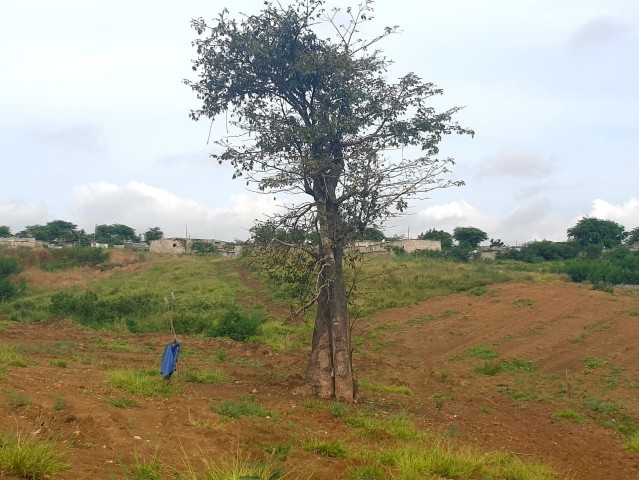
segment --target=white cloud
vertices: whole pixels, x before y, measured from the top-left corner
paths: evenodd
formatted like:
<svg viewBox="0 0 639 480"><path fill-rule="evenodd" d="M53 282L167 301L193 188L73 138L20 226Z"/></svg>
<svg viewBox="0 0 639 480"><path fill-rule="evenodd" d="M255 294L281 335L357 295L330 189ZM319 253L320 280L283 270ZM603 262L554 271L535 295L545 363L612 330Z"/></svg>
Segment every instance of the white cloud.
<svg viewBox="0 0 639 480"><path fill-rule="evenodd" d="M498 224L497 218L479 211L473 206L464 200L438 205L430 206L411 215L396 218L391 220L386 223L388 227L388 233L393 234L407 234L409 230L411 238L416 238L418 234L433 228L446 231L452 233L453 229L458 226L471 226L476 227L488 232L494 230Z"/></svg>
<svg viewBox="0 0 639 480"><path fill-rule="evenodd" d="M85 153L97 153L104 149L102 138L102 129L95 125L79 124L65 128L53 130L38 131L34 134L44 145L59 148L66 150L79 151Z"/></svg>
<svg viewBox="0 0 639 480"><path fill-rule="evenodd" d="M9 226L13 235L22 230L28 225L43 224L52 220L49 215L46 208L43 204L29 203L28 202L12 202L0 203L0 225Z"/></svg>
<svg viewBox="0 0 639 480"><path fill-rule="evenodd" d="M167 237L188 235L192 238L217 238L228 240L236 238L245 239L249 237L248 230L256 219L263 219L263 214L275 211L277 207L272 197L254 194L231 195L228 205L213 208L202 204L194 200L180 197L164 189L152 186L142 182L131 182L123 186L103 182L77 186L73 189L71 205L79 224L88 231L92 232L96 224L122 223L135 229L137 233L142 233L151 227L159 226Z"/></svg>
<svg viewBox="0 0 639 480"><path fill-rule="evenodd" d="M623 204L614 204L602 199L594 199L591 209L588 216L601 219L612 220L624 226L629 230L639 226L639 198L632 197Z"/></svg>
<svg viewBox="0 0 639 480"><path fill-rule="evenodd" d="M480 168L480 176L507 176L524 179L536 178L536 179L548 177L554 171L554 159L549 156L544 156L542 153L513 148L504 148L494 155L488 156L483 159Z"/></svg>
<svg viewBox="0 0 639 480"><path fill-rule="evenodd" d="M629 26L622 23L613 17L604 15L600 15L591 19L573 33L570 43L572 49L579 52L589 51L599 46L623 40L628 34L630 30Z"/></svg>

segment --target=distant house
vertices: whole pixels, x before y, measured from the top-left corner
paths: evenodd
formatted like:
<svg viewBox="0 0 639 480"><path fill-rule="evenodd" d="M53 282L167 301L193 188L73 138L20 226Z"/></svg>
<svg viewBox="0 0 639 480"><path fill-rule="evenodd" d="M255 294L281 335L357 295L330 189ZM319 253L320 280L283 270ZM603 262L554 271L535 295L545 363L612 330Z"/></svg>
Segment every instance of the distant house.
<svg viewBox="0 0 639 480"><path fill-rule="evenodd" d="M357 241L350 245L346 250L352 252L372 254L383 254L390 253L391 247L397 247L401 248L407 253L413 253L426 250L441 251L441 240L401 240L389 242L380 241L361 240L363 241Z"/></svg>
<svg viewBox="0 0 639 480"><path fill-rule="evenodd" d="M151 241L149 248L149 253L171 254L176 255L193 253L197 251L198 244L202 244L209 245L215 249L216 253L226 257L233 257L238 256L243 247L219 240L209 239L165 238L166 239L155 240Z"/></svg>
<svg viewBox="0 0 639 480"><path fill-rule="evenodd" d="M44 248L44 242L36 240L35 238L28 238L12 237L7 238L0 238L0 246L5 246L9 248Z"/></svg>
<svg viewBox="0 0 639 480"><path fill-rule="evenodd" d="M124 247L126 249L138 251L149 251L149 246L147 243L143 242L134 242L129 241L125 242Z"/></svg>
<svg viewBox="0 0 639 480"><path fill-rule="evenodd" d="M639 241L634 243L628 248L633 251L639 251Z"/></svg>

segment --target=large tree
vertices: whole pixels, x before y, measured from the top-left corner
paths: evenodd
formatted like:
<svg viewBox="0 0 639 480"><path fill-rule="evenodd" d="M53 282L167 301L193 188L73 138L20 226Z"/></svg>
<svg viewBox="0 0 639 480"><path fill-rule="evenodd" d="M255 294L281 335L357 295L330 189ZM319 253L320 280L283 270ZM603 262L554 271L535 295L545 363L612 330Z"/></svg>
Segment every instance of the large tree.
<svg viewBox="0 0 639 480"><path fill-rule="evenodd" d="M162 230L158 226L150 228L143 234L146 243L150 244L151 241L156 240L160 240L164 238L164 234Z"/></svg>
<svg viewBox="0 0 639 480"><path fill-rule="evenodd" d="M453 237L458 243L460 247L468 248L472 249L476 248L481 242L488 239L487 233L478 228L468 226L470 227L456 227L453 231Z"/></svg>
<svg viewBox="0 0 639 480"><path fill-rule="evenodd" d="M104 224L95 226L95 232L94 236L96 242L112 245L122 245L126 242L140 242L140 237L135 234L135 230L131 227L121 224L114 224L108 225Z"/></svg>
<svg viewBox="0 0 639 480"><path fill-rule="evenodd" d="M605 220L592 217L582 217L577 224L567 230L567 235L570 240L575 242L581 247L613 248L621 245L627 234L624 226L610 220Z"/></svg>
<svg viewBox="0 0 639 480"><path fill-rule="evenodd" d="M441 242L441 246L442 250L447 250L453 247L453 236L449 233L445 231L441 230L434 229L430 229L425 232L420 233L417 238L421 240L438 240Z"/></svg>
<svg viewBox="0 0 639 480"><path fill-rule="evenodd" d="M226 10L210 25L200 18L192 22L199 36L193 43L198 52L192 68L199 76L196 81L187 81L203 104L191 113L192 119L225 117L228 135L218 140L223 152L211 155L220 162L229 162L235 169L234 175L255 183L260 191L288 196L291 192L306 195L306 201L288 204L287 211L271 221L284 228L299 228L315 232L320 244L304 243L298 249L316 259L316 314L307 379L310 389L320 396L352 400L355 392L351 356L350 328L344 272L345 246L381 219L404 212L410 199L432 190L462 184L446 177L453 159L439 156L438 144L444 135L473 133L451 120L460 107L438 112L428 102L443 91L410 72L393 83L386 77L390 62L377 49L376 43L396 30L387 26L378 37L361 40L360 26L372 18L372 1L366 0L358 8L324 10L322 0L295 0L287 7L267 1L259 15L242 15L238 21L229 17Z"/></svg>
<svg viewBox="0 0 639 480"><path fill-rule="evenodd" d="M79 232L77 230L77 226L70 222L62 220L53 220L44 225L32 225L25 227L25 229L17 233L17 236L25 238L29 237L41 241L52 243L64 243L77 241Z"/></svg>
<svg viewBox="0 0 639 480"><path fill-rule="evenodd" d="M2 225L0 225L0 238L6 238L11 237L11 234L10 227Z"/></svg>

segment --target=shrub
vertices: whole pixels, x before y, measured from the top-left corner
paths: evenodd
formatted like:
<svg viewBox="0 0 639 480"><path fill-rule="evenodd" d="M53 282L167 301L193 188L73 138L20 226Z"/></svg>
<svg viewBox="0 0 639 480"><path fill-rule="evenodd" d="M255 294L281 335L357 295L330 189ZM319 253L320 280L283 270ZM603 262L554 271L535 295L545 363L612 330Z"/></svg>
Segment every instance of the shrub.
<svg viewBox="0 0 639 480"><path fill-rule="evenodd" d="M8 278L0 278L0 302L6 302L12 299L17 295L18 289L12 281Z"/></svg>
<svg viewBox="0 0 639 480"><path fill-rule="evenodd" d="M0 257L0 278L7 277L16 273L19 271L19 268L17 260L15 257Z"/></svg>
<svg viewBox="0 0 639 480"><path fill-rule="evenodd" d="M241 311L235 307L233 307L224 313L216 325L210 328L207 332L207 336L216 337L227 337L233 340L242 342L248 340L250 337L258 335L261 331L261 326L264 321L264 317L261 311L256 310L249 315Z"/></svg>
<svg viewBox="0 0 639 480"><path fill-rule="evenodd" d="M95 248L66 248L49 250L48 249L46 257L41 260L40 267L46 271L53 271L67 268L71 268L81 266L96 266L106 262L109 257L109 253L103 249Z"/></svg>
<svg viewBox="0 0 639 480"><path fill-rule="evenodd" d="M211 410L212 410L219 414L233 418L239 418L243 416L254 417L278 418L277 414L263 409L258 399L254 397L246 397L235 401L232 400L218 405L213 402L210 406Z"/></svg>
<svg viewBox="0 0 639 480"><path fill-rule="evenodd" d="M608 290L606 286L622 284L639 284L639 253L631 251L623 246L619 248L605 253L601 257L593 259L585 258L576 259L567 263L560 269L569 275L572 281L577 282L581 282L588 281L599 288Z"/></svg>
<svg viewBox="0 0 639 480"><path fill-rule="evenodd" d="M53 478L60 472L68 469L68 466L62 459L51 444L39 440L33 437L19 434L17 435L8 435L0 437L0 471L12 475L22 478L37 479Z"/></svg>
<svg viewBox="0 0 639 480"><path fill-rule="evenodd" d="M149 314L160 310L161 302L153 295L148 293L127 295L111 295L101 299L96 292L88 291L81 295L75 295L65 292L57 293L51 296L50 312L58 315L71 317L80 323L88 325L104 325L123 319L132 319L137 316Z"/></svg>

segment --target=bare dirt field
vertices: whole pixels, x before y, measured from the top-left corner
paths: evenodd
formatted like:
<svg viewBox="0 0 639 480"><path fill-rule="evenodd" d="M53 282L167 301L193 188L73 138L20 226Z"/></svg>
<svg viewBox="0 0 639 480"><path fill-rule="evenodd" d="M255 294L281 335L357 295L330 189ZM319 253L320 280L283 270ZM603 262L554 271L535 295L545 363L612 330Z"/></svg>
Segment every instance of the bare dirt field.
<svg viewBox="0 0 639 480"><path fill-rule="evenodd" d="M408 307L390 310L358 321L355 327L355 369L361 384L355 409L373 409L379 416L405 408L420 428L460 446L512 452L524 459L547 463L570 479L590 480L639 478L639 454L623 448L628 440L621 425L634 426L639 415L639 295L606 293L571 283L557 282L542 284L504 284L439 298ZM8 367L0 388L5 396L0 406L0 430L28 432L53 440L71 467L60 478L77 479L122 478L135 460L155 456L178 470L198 467L200 459L232 458L239 454L260 456L272 446L287 442L294 444L285 464L318 480L344 478L354 460L321 456L297 447L305 438L341 438L351 447L375 445L377 439L363 436L326 408L312 408L307 399L295 396L293 390L302 384L307 352L302 350L276 352L264 345L237 343L229 340L180 337L184 347L175 379L179 392L170 396L135 397L107 383L108 373L116 369L158 369L162 351L170 337L157 334L122 335L79 327L68 321L53 318L39 324L2 323L0 344L18 344L29 365ZM277 418L228 418L209 408L214 404L243 397L256 397L266 410L277 412ZM180 377L185 371L222 371L229 379L219 384L191 383ZM116 408L114 399L131 398L136 404L131 408ZM502 365L501 371L481 370L491 365ZM406 387L404 392L376 386ZM20 396L29 401L9 401Z"/></svg>

